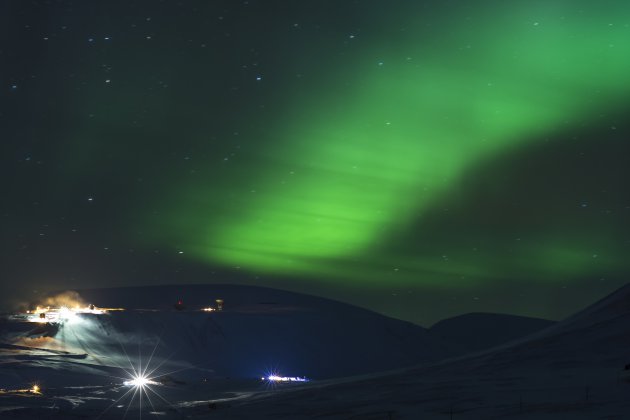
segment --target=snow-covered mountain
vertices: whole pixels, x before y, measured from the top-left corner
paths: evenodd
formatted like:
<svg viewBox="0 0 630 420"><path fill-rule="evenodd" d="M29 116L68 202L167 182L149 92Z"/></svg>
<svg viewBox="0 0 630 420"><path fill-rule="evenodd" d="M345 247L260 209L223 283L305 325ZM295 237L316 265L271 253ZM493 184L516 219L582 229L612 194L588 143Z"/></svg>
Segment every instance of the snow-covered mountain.
<svg viewBox="0 0 630 420"><path fill-rule="evenodd" d="M532 366L563 369L592 367L597 368L617 369L630 362L630 300L630 283L595 303L562 321L529 336L511 343L505 348L500 348L479 357L479 361L492 366L493 369L516 365L521 367Z"/></svg>
<svg viewBox="0 0 630 420"><path fill-rule="evenodd" d="M259 419L292 413L292 418L360 418L485 419L494 418L519 419L565 419L580 420L603 419L630 419L630 371L626 368L630 361L630 284L567 319L528 336L491 349L470 355L392 372L320 385L315 388L277 393L266 398L251 399L225 411L225 418L232 416L247 418L252 413L257 413Z"/></svg>
<svg viewBox="0 0 630 420"><path fill-rule="evenodd" d="M21 338L17 344L52 348L79 355L87 355L84 363L102 366L124 366L129 364L125 352L146 360L153 353L152 364L163 363L172 370L184 369L177 375L184 377L192 375L251 378L274 372L292 376L305 376L318 379L361 374L397 368L440 359L444 348L421 327L340 302L296 293L259 287L224 285L192 285L188 286L165 286L83 290L78 292L85 301L103 307L122 307L127 310L97 316L83 315L80 323L66 323L46 342ZM222 311L205 312L200 309L215 304L218 297L224 301ZM185 310L176 310L173 304L181 300Z"/></svg>
<svg viewBox="0 0 630 420"><path fill-rule="evenodd" d="M270 289L229 286L168 287L82 291L83 297L101 306L125 306L128 310L101 317L86 317L84 321L60 330L54 338L37 338L41 345L36 349L12 346L1 348L0 389L12 380L39 377L48 388L42 396L27 399L17 394L0 395L0 415L10 418L121 418L127 414L136 417L148 408L125 402L125 389L114 375L117 364L124 365L127 357L146 366L148 356L156 349L152 363L184 371L172 375L174 380L155 388L165 399L154 399L150 411L163 418L262 419L268 418L393 419L562 419L581 420L630 418L630 376L624 368L630 361L630 284L565 320L498 346L462 356L436 361L443 349L425 329L333 301ZM299 386L266 387L259 382L225 378L221 375L248 376L258 374L261 365L292 375L318 376L304 371L310 369L332 379L318 380ZM217 298L224 299L225 311L208 314L196 311L196 305L207 305ZM176 311L171 304L181 298L188 305L186 311ZM377 373L366 373L397 364L399 370ZM337 378L337 372L359 372L361 376ZM428 361L409 368L415 357ZM465 325L461 318L444 324ZM20 332L6 330L5 336L15 336ZM182 372L195 372L206 380Z"/></svg>

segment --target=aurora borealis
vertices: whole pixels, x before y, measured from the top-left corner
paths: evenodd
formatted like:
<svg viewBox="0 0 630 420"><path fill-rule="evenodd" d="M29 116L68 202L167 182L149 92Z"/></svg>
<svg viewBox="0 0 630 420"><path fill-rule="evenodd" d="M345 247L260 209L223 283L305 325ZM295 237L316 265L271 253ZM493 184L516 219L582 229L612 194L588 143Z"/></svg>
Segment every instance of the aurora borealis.
<svg viewBox="0 0 630 420"><path fill-rule="evenodd" d="M594 110L614 110L627 97L630 68L630 29L622 12L598 17L585 10L566 17L566 10L542 4L515 6L505 11L499 24L487 22L488 18L453 15L428 37L410 23L403 40L399 40L393 53L385 46L367 46L366 53L382 60L358 64L364 67L349 84L343 98L326 92L308 95L317 98L317 106L296 104L298 111L282 117L281 123L270 121L277 139L270 140L271 162L262 162L249 182L256 187L249 196L242 197L228 220L214 220L204 197L215 195L212 187L197 186L179 201L184 205L171 218L177 242L190 247L194 255L211 261L267 271L334 274L362 281L381 278L385 271L401 267L416 282L427 262L399 258L378 246L384 237L399 234L440 195L459 182L465 170L480 160L527 142L534 142L573 121L588 121ZM370 248L377 250L382 268L374 268L372 255L364 263L365 269L345 268L345 259L360 258ZM479 19L474 25L485 29L479 34L458 27L466 20ZM544 250L534 263L534 270L548 258ZM446 30L450 40L435 41ZM577 250L552 250L567 256ZM565 270L571 271L578 261L569 263Z"/></svg>
<svg viewBox="0 0 630 420"><path fill-rule="evenodd" d="M15 15L8 30L19 42L3 47L3 56L11 63L4 77L2 114L9 127L5 174L18 181L8 189L3 221L7 228L7 274L41 285L41 272L52 272L68 288L94 277L97 265L107 265L108 282L164 282L203 278L204 269L237 274L241 281L324 294L415 321L476 308L482 295L483 310L511 310L530 315L555 317L627 280L630 200L627 191L627 113L630 97L630 6L621 1L554 1L472 2L280 1L117 3L96 10L76 2L6 3L4 16ZM459 298L449 310L418 314L416 307L432 292ZM568 287L580 290L558 307L553 303ZM542 297L523 302L523 290Z"/></svg>

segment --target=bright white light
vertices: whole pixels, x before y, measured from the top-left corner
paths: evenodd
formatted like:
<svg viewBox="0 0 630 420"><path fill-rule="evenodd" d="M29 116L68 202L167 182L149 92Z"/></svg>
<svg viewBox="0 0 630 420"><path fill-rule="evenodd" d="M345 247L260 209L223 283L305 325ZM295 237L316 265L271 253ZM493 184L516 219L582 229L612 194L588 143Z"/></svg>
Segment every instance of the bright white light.
<svg viewBox="0 0 630 420"><path fill-rule="evenodd" d="M272 382L308 382L308 379L305 377L285 377L271 374L266 378L262 378Z"/></svg>
<svg viewBox="0 0 630 420"><path fill-rule="evenodd" d="M62 322L75 322L79 320L75 311L70 309L66 307L61 307L58 313L58 319Z"/></svg>
<svg viewBox="0 0 630 420"><path fill-rule="evenodd" d="M133 386L140 387L146 385L148 381L147 378L141 377L137 377L129 381L125 381L124 384L128 386Z"/></svg>
<svg viewBox="0 0 630 420"><path fill-rule="evenodd" d="M124 382L124 385L128 386L141 387L147 386L150 385L157 385L158 383L150 379L143 376L137 376L130 380Z"/></svg>

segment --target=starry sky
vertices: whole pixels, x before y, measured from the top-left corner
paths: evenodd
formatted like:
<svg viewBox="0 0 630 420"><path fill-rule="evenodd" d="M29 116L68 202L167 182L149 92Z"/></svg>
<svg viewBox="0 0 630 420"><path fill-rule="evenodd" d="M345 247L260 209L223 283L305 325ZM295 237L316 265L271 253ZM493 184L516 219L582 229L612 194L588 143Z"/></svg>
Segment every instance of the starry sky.
<svg viewBox="0 0 630 420"><path fill-rule="evenodd" d="M0 142L2 166L0 299L5 302L54 289L107 286L212 282L251 284L282 288L334 298L427 326L447 316L474 311L503 312L559 319L626 283L630 269L629 133L630 85L630 7L625 1L549 0L509 1L366 0L30 1L7 0L0 5Z"/></svg>

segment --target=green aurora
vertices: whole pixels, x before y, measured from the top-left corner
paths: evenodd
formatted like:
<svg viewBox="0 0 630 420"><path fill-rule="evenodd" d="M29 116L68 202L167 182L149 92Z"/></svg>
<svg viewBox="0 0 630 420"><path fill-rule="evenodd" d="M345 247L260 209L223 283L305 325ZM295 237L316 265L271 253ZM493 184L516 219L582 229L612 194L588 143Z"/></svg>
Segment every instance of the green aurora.
<svg viewBox="0 0 630 420"><path fill-rule="evenodd" d="M267 146L243 156L240 167L215 171L202 182L174 182L162 194L170 204L163 204L159 215L150 221L151 239L182 249L186 257L257 273L360 281L449 285L506 277L558 279L625 267L616 237L598 225L579 226L579 220L551 219L544 229L524 229L527 240L506 252L501 231L493 241L482 241L483 229L472 233L469 225L445 235L431 219L445 204L472 203L476 198L463 189L479 167L530 147L538 147L546 138L597 122L597 115L619 112L628 103L630 64L630 9L624 2L580 2L507 2L488 11L460 6L428 15L408 16L404 29L363 41L351 65L339 70L332 62L327 75L330 85L312 85L306 94L285 94L291 110L267 120L259 134ZM521 241L506 232L505 241ZM491 213L477 215L480 219L496 217ZM414 248L402 246L412 240Z"/></svg>

